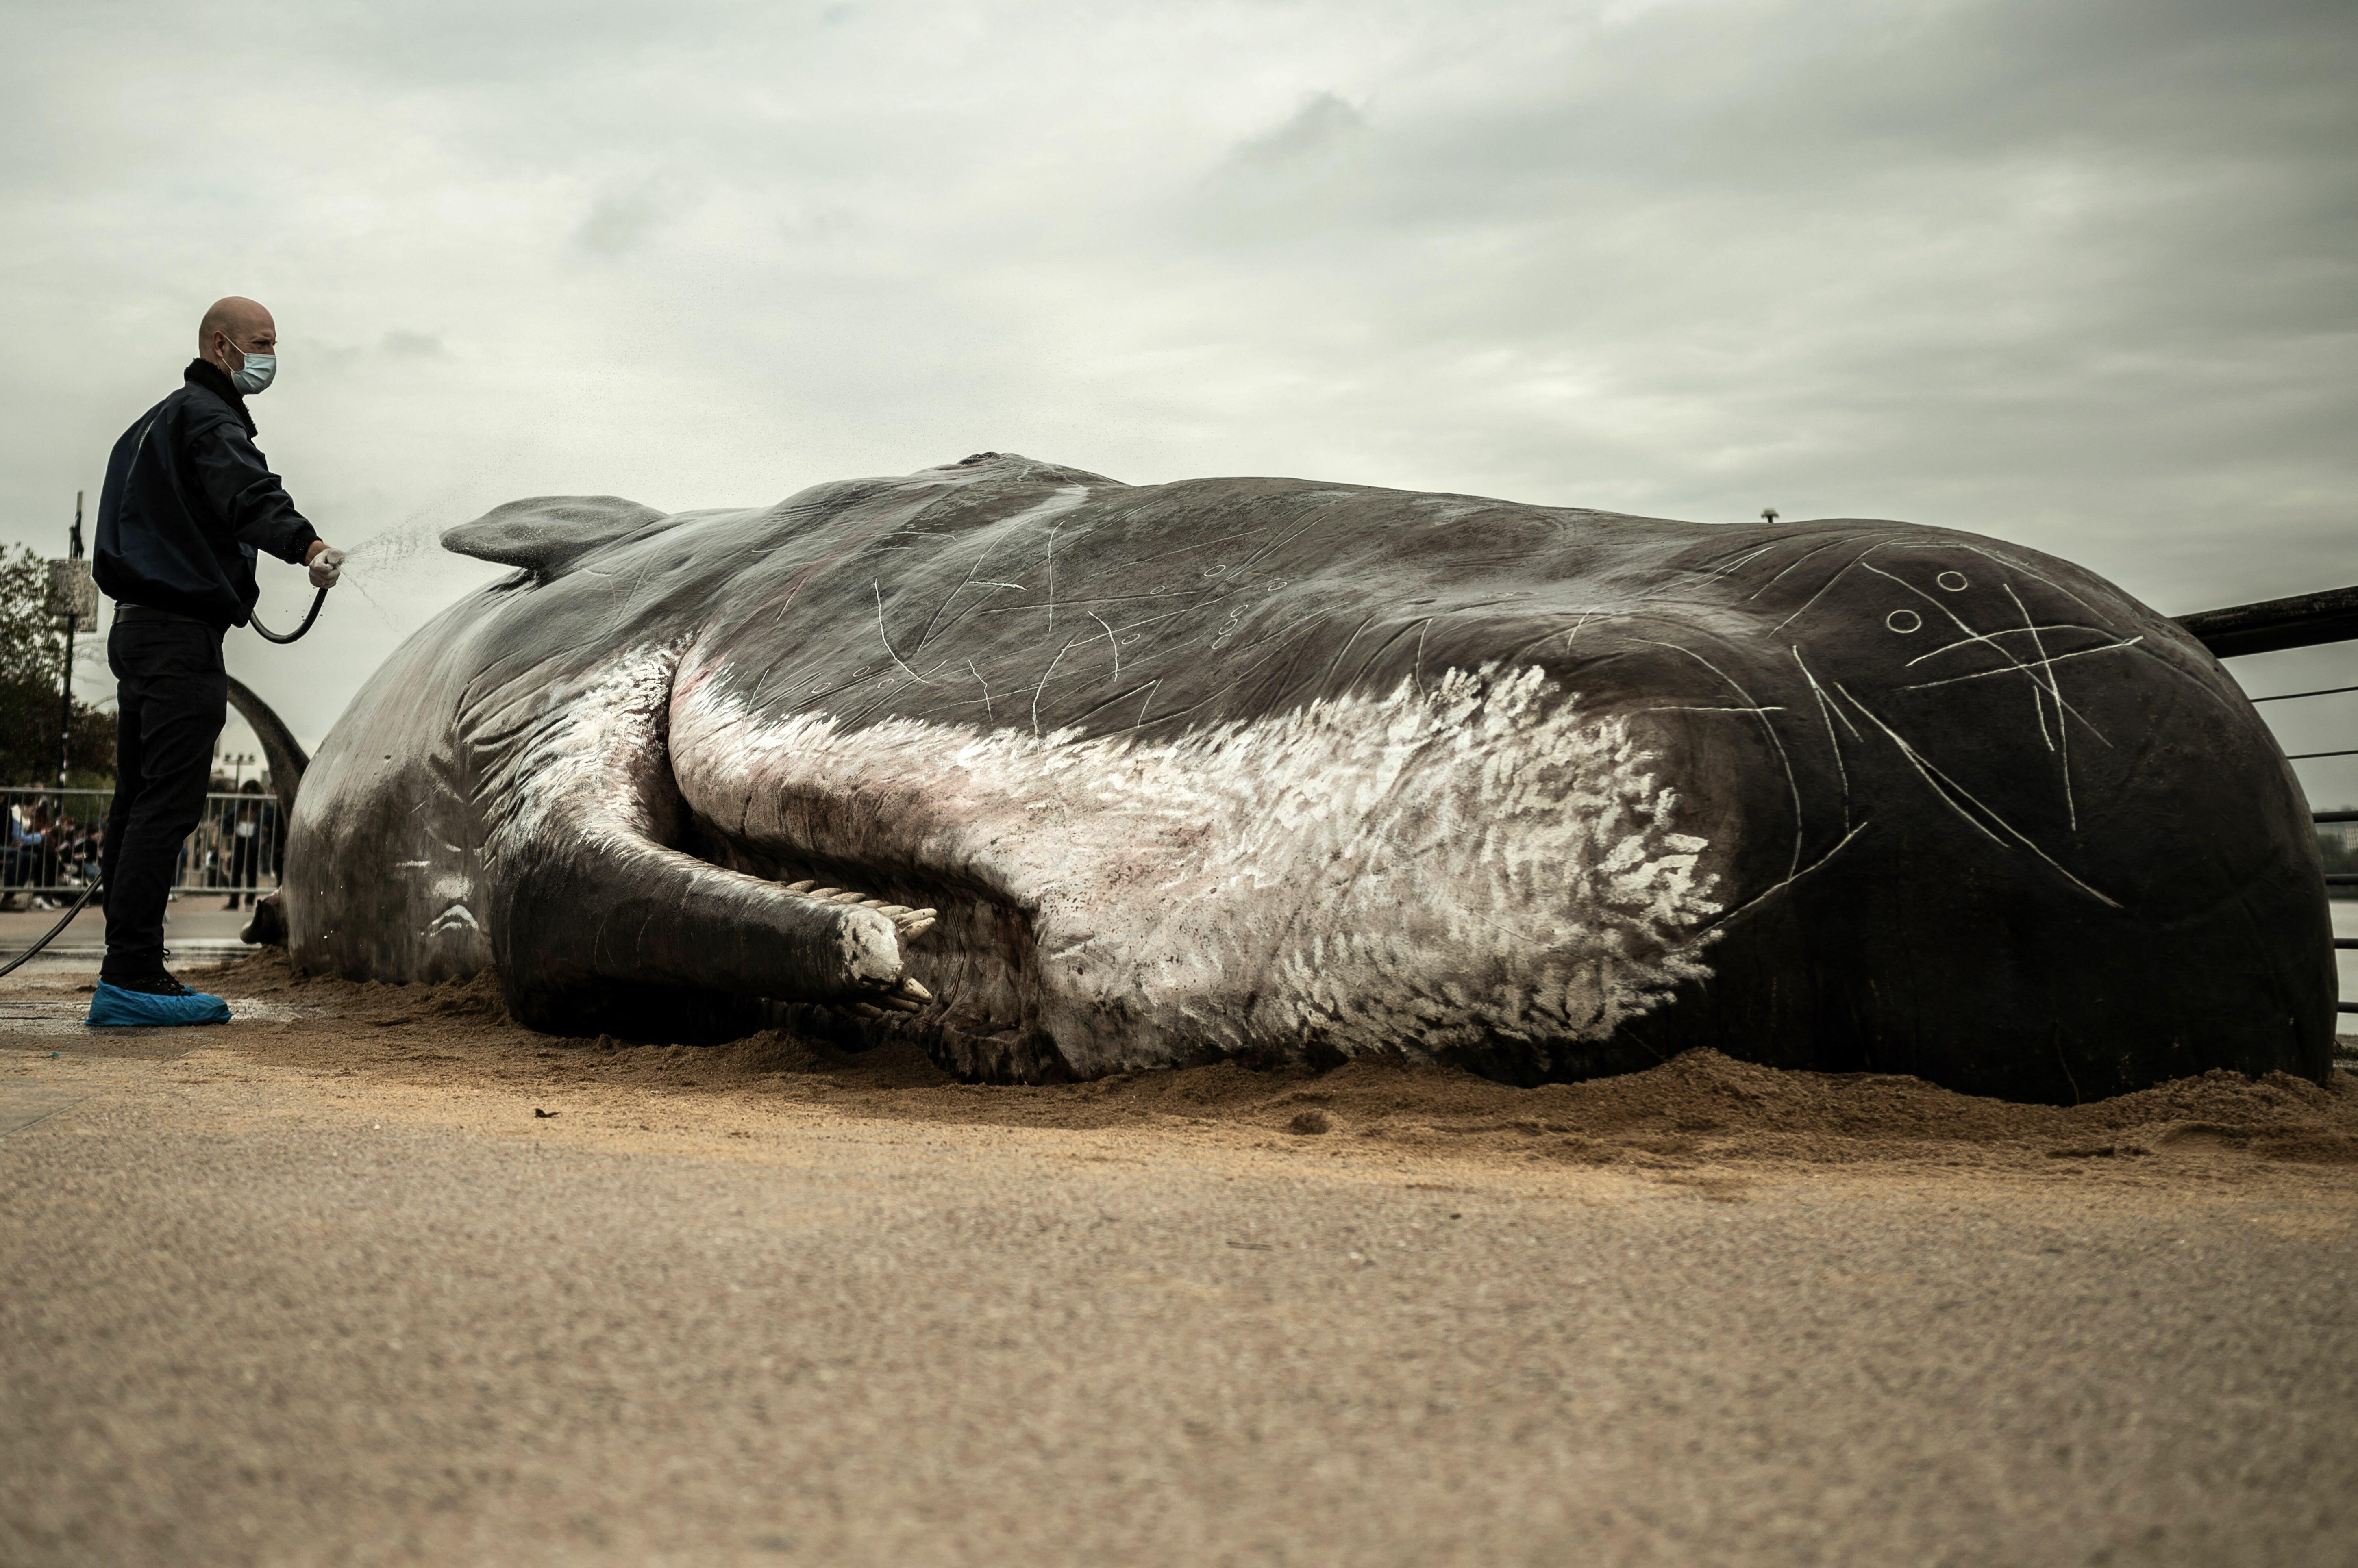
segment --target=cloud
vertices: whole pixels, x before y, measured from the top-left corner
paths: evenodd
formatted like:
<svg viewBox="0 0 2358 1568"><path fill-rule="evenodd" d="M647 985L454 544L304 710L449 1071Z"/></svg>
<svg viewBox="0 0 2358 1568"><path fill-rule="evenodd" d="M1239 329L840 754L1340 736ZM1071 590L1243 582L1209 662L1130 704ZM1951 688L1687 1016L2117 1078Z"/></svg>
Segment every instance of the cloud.
<svg viewBox="0 0 2358 1568"><path fill-rule="evenodd" d="M19 319L75 322L81 351L64 374L0 389L7 517L49 518L96 479L113 436L172 384L202 305L234 290L273 305L298 376L257 405L265 445L301 503L345 536L421 514L439 527L524 493L612 492L667 507L767 502L817 481L1011 449L1141 481L1220 472L1280 472L1737 522L1758 514L1897 516L1996 534L2082 560L2171 611L2347 580L2348 496L2358 492L2358 14L2345 4L1987 0L1483 0L1445 7L1389 0L1076 7L1052 0L882 0L849 13L752 2L418 4L399 7L185 9L141 2L51 10L0 61L13 143L0 168L1 276ZM421 557L339 610L335 665L308 661L297 728L317 734L387 647L460 581ZM209 85L263 65L276 86L266 104L223 98ZM384 344L379 374L331 371L329 344ZM386 322L467 351L438 362L387 338Z"/></svg>
<svg viewBox="0 0 2358 1568"><path fill-rule="evenodd" d="M639 245L656 220L656 206L651 198L643 195L604 196L596 201L576 232L575 240L582 248L600 255L618 256Z"/></svg>
<svg viewBox="0 0 2358 1568"><path fill-rule="evenodd" d="M1357 109L1332 92L1321 92L1306 95L1298 110L1274 129L1246 141L1238 150L1236 161L1246 166L1267 168L1294 166L1332 154L1357 139L1366 129L1366 120Z"/></svg>

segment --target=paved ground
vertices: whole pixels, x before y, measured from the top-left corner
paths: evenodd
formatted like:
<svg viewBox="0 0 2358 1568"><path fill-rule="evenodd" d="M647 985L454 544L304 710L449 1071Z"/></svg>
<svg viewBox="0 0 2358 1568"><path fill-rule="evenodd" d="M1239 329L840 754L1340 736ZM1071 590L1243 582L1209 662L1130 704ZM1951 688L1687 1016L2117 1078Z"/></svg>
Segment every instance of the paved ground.
<svg viewBox="0 0 2358 1568"><path fill-rule="evenodd" d="M297 992L246 1032L82 1038L19 992L0 1067L0 1563L2352 1563L2358 1552L2358 1166L2268 1163L2196 1136L2141 1160L2032 1158L1999 1167L1728 1160L1660 1169L1372 1146L1158 1116L1096 1129L899 1118L666 1082L633 1087L525 1040L477 1058L437 1035L432 1080L358 1046L297 1065L256 1043L332 1025ZM1002 1090L937 1090L985 1117ZM382 1041L408 1015L362 1018Z"/></svg>

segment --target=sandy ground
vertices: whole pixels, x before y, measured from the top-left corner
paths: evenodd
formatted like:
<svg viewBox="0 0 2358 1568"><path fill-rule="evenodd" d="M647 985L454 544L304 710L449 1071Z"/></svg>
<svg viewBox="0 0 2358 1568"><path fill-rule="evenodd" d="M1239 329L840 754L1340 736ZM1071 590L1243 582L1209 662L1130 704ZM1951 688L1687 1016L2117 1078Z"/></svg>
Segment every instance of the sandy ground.
<svg viewBox="0 0 2358 1568"><path fill-rule="evenodd" d="M488 990L304 983L264 957L188 977L240 1002L230 1027L91 1036L78 1026L85 974L29 968L0 988L0 1563L2333 1563L2358 1560L2358 1084L2210 1077L2068 1110L1969 1099L1908 1079L1776 1074L1701 1052L1627 1078L1520 1092L1445 1072L1356 1066L1320 1076L1215 1068L1047 1089L968 1087L892 1048L848 1058L775 1034L714 1049L558 1042L509 1025Z"/></svg>

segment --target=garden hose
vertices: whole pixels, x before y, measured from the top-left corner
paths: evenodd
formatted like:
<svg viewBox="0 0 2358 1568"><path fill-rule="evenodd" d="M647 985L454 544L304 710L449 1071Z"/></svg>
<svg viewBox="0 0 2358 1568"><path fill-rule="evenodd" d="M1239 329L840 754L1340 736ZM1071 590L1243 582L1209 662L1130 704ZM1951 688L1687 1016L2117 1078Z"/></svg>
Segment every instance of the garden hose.
<svg viewBox="0 0 2358 1568"><path fill-rule="evenodd" d="M80 897L48 932L26 950L0 967L0 977L4 977L40 952L61 933L98 892L103 881L102 874L93 877Z"/></svg>
<svg viewBox="0 0 2358 1568"><path fill-rule="evenodd" d="M311 606L300 623L292 633L282 635L271 632L249 612L248 622L256 633L272 643L282 644L289 643L300 638L309 630L320 612L329 590L324 587L317 590Z"/></svg>

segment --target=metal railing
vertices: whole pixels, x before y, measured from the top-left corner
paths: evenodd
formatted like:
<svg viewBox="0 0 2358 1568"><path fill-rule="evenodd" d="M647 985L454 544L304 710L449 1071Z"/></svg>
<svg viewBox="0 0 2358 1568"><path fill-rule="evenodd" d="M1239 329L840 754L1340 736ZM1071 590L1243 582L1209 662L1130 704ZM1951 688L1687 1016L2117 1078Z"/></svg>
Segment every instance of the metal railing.
<svg viewBox="0 0 2358 1568"><path fill-rule="evenodd" d="M0 816L5 816L5 843L0 843L0 889L6 905L78 897L96 871L106 817L114 792L107 789L0 788ZM284 824L276 797L269 793L209 792L198 827L183 844L173 879L173 892L183 895L258 895L276 888L283 859Z"/></svg>
<svg viewBox="0 0 2358 1568"><path fill-rule="evenodd" d="M2358 585L2322 592L2200 612L2177 619L2220 658L2358 641ZM2345 686L2253 697L2255 704L2358 693L2358 687ZM2313 822L2322 825L2358 821L2358 809L2314 812ZM2358 755L2358 748L2288 754L2288 761ZM2358 886L2358 873L2328 872L2323 879L2329 887ZM2335 938L2332 945L2339 950L2358 949L2358 938ZM2358 1002L2341 1000L2336 1005L2341 1013L2358 1013Z"/></svg>

